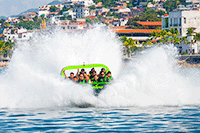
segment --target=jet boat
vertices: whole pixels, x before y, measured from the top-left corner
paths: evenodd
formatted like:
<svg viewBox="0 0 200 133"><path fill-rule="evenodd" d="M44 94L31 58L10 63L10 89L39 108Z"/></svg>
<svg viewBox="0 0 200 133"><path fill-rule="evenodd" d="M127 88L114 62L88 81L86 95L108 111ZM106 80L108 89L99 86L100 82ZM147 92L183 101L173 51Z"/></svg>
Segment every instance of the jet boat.
<svg viewBox="0 0 200 133"><path fill-rule="evenodd" d="M78 69L89 69L89 70L93 68L96 70L97 69L105 68L103 69L105 69L105 73L106 72L110 71L108 67L106 65L102 64L88 64L86 65L82 65L68 66L64 67L61 71L61 76L62 74L63 78L66 78L66 73L64 72L69 71L67 72L76 71ZM86 84L90 84L92 88L94 91L94 95L97 96L98 96L103 89L105 89L106 85L111 83L109 82L92 82L94 83L89 82L89 83ZM85 85L83 84L82 84L80 85Z"/></svg>

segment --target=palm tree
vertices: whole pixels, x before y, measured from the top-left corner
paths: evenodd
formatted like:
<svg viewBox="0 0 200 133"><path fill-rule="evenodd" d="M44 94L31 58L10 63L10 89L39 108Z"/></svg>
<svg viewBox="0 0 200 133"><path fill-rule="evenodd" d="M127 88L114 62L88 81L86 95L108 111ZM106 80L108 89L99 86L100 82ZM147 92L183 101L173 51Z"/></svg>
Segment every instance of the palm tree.
<svg viewBox="0 0 200 133"><path fill-rule="evenodd" d="M193 40L192 36L194 36L194 30L196 29L192 28L188 28L187 31L186 35L187 33L187 37L191 37L190 46L190 52L192 55L192 45L194 44L194 40Z"/></svg>
<svg viewBox="0 0 200 133"><path fill-rule="evenodd" d="M0 39L0 57L1 55L2 57L3 53L6 58L9 53L9 56L11 56L11 50L12 50L14 45L11 41L10 39L8 42L2 41Z"/></svg>
<svg viewBox="0 0 200 133"><path fill-rule="evenodd" d="M130 50L132 49L133 50L136 46L135 40L131 39L133 38L129 38L124 41L124 46L129 50L127 51L128 53L129 58L132 51Z"/></svg>

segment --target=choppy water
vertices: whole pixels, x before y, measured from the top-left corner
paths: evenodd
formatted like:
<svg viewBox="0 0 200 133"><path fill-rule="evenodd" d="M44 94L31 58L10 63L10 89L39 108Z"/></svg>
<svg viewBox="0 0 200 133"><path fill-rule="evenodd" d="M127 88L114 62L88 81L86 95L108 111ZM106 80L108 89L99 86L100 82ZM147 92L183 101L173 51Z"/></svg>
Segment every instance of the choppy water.
<svg viewBox="0 0 200 133"><path fill-rule="evenodd" d="M100 28L96 28L82 33L67 34L62 32L42 33L36 33L31 41L23 43L19 42L8 68L0 72L0 132L20 132L24 131L33 132L107 132L131 131L146 132L187 132L191 131L195 132L199 132L200 122L200 96L200 69L181 69L175 64L177 60L177 50L172 45L156 46L144 51L131 61L124 63L122 60L122 45L113 32L106 31ZM63 67L70 65L79 65L84 62L87 64L101 63L107 65L112 72L115 81L110 85L96 98L90 86L81 86L64 79L60 76L60 72ZM88 102L93 107L83 108L78 108Z"/></svg>
<svg viewBox="0 0 200 133"><path fill-rule="evenodd" d="M82 108L70 107L56 108L34 109L0 109L0 132L10 132L8 131L20 132L24 131L31 132L131 132L129 131L138 132L200 132L200 106L191 105L189 106L160 106L138 107L116 108Z"/></svg>

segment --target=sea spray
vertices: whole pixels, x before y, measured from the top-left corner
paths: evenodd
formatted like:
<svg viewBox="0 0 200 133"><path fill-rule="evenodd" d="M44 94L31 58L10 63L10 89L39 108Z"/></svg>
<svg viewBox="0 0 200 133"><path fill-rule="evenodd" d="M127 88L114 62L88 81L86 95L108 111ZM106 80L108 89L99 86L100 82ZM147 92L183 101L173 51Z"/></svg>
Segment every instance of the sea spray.
<svg viewBox="0 0 200 133"><path fill-rule="evenodd" d="M116 78L121 66L121 44L113 32L107 31L97 27L97 28L85 31L86 32L75 32L71 33L61 32L43 32L35 33L32 40L22 43L18 41L18 46L15 50L12 59L8 68L5 74L0 76L0 107L2 108L6 107L10 108L27 107L36 107L67 106L71 106L71 103L79 104L84 103L90 103L95 104L95 102L99 100L93 95L93 91L90 86L82 86L74 83L70 81L64 79L60 74L62 68L66 66L77 65L83 64L84 61L86 64L90 64L101 63L107 65L110 69Z"/></svg>
<svg viewBox="0 0 200 133"><path fill-rule="evenodd" d="M172 106L177 105L192 104L196 104L200 103L200 99L198 95L200 94L200 87L198 82L199 80L199 72L194 73L190 71L190 75L184 75L184 70L181 70L179 66L177 66L177 58L178 56L176 48L172 45L164 45L160 46L156 46L149 49L145 50L139 55L129 62L125 70L121 71L121 75L116 84L115 83L103 92L102 92L100 96L108 106L118 107L125 106L136 106L159 105L168 105Z"/></svg>
<svg viewBox="0 0 200 133"><path fill-rule="evenodd" d="M22 43L18 41L18 46L15 50L13 56L6 73L0 76L0 107L17 108L38 108L80 105L86 103L88 103L96 107L120 107L135 106L158 105L173 105L192 104L199 103L199 72L188 70L182 70L176 65L177 50L171 45L156 46L144 51L132 60L122 64L122 44L118 39L114 33L97 27L97 28L82 32L75 32L71 33L61 32L43 32L35 33L31 41ZM93 91L89 85L79 85L63 78L60 74L61 69L66 66L83 64L83 62L90 64L101 63L107 65L110 69L114 78L112 84L107 86L105 90L102 91L98 97L93 96Z"/></svg>

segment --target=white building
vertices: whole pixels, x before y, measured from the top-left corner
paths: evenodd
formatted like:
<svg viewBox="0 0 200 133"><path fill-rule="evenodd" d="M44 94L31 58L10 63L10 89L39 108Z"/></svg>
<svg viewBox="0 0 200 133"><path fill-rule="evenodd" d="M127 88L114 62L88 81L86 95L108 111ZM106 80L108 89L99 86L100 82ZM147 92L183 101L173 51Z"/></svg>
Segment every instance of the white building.
<svg viewBox="0 0 200 133"><path fill-rule="evenodd" d="M178 43L176 46L178 49L179 53L182 53L182 55L185 51L187 54L191 54L192 51L192 54L197 54L198 53L199 55L200 51L200 42L199 41L195 42L194 42L192 45L191 40L193 40L194 36L188 36L187 39L189 44L188 44L183 41L182 41L180 45Z"/></svg>
<svg viewBox="0 0 200 133"><path fill-rule="evenodd" d="M92 1L94 0L64 0L63 2L66 7L68 8L72 7L75 3L79 3L81 5L86 7L91 6L96 4Z"/></svg>
<svg viewBox="0 0 200 133"><path fill-rule="evenodd" d="M67 15L65 16L71 15L73 20L76 16L76 13L72 11L74 10L72 9L69 10L64 12L63 11L63 15Z"/></svg>
<svg viewBox="0 0 200 133"><path fill-rule="evenodd" d="M4 41L12 40L11 41L11 42L20 41L26 41L30 39L32 35L32 33L28 31L27 30L27 29L21 27L20 29L14 28L16 29L9 29L9 28L4 30L4 37L5 35Z"/></svg>
<svg viewBox="0 0 200 133"><path fill-rule="evenodd" d="M171 12L169 12L169 15L164 15L162 18L162 28L163 30L168 29L172 28L170 27L177 28L179 32L181 35L182 36L186 36L187 30L187 29L192 27L196 29L195 30L194 32L200 32L200 11L198 10L179 9Z"/></svg>
<svg viewBox="0 0 200 133"><path fill-rule="evenodd" d="M86 17L90 15L90 11L89 8L79 7L75 8L74 9L75 17L77 18L81 18Z"/></svg>
<svg viewBox="0 0 200 133"><path fill-rule="evenodd" d="M186 0L186 7L192 9L198 9L200 6L200 0Z"/></svg>
<svg viewBox="0 0 200 133"><path fill-rule="evenodd" d="M38 17L44 15L46 18L48 16L50 12L46 10L42 11L38 11L36 14Z"/></svg>

